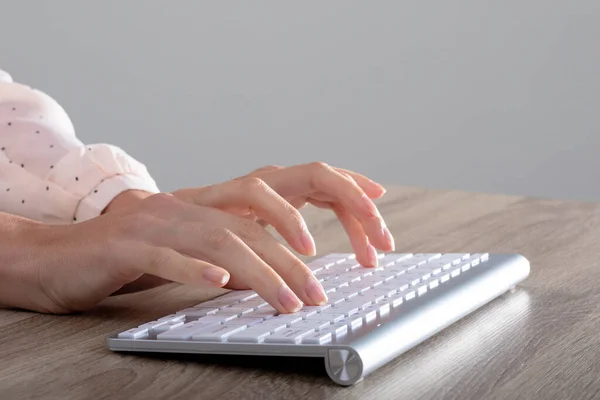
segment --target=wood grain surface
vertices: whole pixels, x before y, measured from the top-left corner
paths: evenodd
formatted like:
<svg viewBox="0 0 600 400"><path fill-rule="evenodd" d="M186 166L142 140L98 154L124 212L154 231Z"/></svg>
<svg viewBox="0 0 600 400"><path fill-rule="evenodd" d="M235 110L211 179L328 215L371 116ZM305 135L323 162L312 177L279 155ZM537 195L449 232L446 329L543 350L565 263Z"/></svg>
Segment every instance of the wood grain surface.
<svg viewBox="0 0 600 400"><path fill-rule="evenodd" d="M499 195L396 187L391 189L378 204L396 240L398 252L478 252L521 253L531 261L531 275L515 292L501 297L383 367L355 386L347 388L336 386L327 378L322 360L303 360L280 358L201 356L193 355L128 355L111 352L106 348L105 338L108 333L129 328L176 311L214 296L222 292L202 293L188 287L169 285L146 292L109 298L95 310L81 315L55 316L0 309L0 399L271 399L600 399L600 261L600 205ZM330 212L308 208L303 212L315 237L319 254L351 251L348 240L340 225Z"/></svg>

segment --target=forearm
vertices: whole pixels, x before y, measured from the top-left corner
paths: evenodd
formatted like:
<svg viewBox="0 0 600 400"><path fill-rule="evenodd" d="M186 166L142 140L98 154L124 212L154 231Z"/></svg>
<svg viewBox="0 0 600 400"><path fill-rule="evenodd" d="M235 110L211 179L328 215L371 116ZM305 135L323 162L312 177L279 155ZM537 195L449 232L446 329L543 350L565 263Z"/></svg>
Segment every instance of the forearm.
<svg viewBox="0 0 600 400"><path fill-rule="evenodd" d="M39 245L35 244L43 225L36 222L17 216L0 212L0 307L19 308L41 311L48 311L41 308L44 296L36 282L36 269L43 261L43 255Z"/></svg>

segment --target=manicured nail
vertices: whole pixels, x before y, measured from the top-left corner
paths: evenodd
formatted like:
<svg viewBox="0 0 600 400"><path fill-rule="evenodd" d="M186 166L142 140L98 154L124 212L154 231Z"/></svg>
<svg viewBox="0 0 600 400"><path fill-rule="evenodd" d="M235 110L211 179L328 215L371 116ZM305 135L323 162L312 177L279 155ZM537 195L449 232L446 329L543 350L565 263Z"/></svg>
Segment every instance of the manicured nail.
<svg viewBox="0 0 600 400"><path fill-rule="evenodd" d="M395 251L395 241L391 233L388 228L383 228L383 235L386 241L391 248L390 252L391 251Z"/></svg>
<svg viewBox="0 0 600 400"><path fill-rule="evenodd" d="M370 263L372 267L377 267L378 264L377 253L374 247L370 244L368 244L367 247L367 256Z"/></svg>
<svg viewBox="0 0 600 400"><path fill-rule="evenodd" d="M306 227L304 227L304 229L300 237L301 244L303 248L307 254L312 256L316 254L316 248L315 243L312 237L312 236Z"/></svg>
<svg viewBox="0 0 600 400"><path fill-rule="evenodd" d="M384 186L372 180L370 180L370 183L382 192L382 194L385 194L386 192L386 190Z"/></svg>
<svg viewBox="0 0 600 400"><path fill-rule="evenodd" d="M299 310L302 306L302 304L291 290L290 288L284 285L280 287L278 297L280 304L289 312L295 312Z"/></svg>
<svg viewBox="0 0 600 400"><path fill-rule="evenodd" d="M203 272L203 278L209 282L216 285L220 287L224 285L228 282L229 278L229 274L221 268L215 267L208 267Z"/></svg>
<svg viewBox="0 0 600 400"><path fill-rule="evenodd" d="M372 217L380 217L380 215L375 205L371 199L365 194L363 194L362 197L364 203L369 213Z"/></svg>
<svg viewBox="0 0 600 400"><path fill-rule="evenodd" d="M326 303L328 299L323 289L321 284L316 280L314 276L309 276L307 284L306 289L307 296L311 299L312 302L318 305L322 305Z"/></svg>
<svg viewBox="0 0 600 400"><path fill-rule="evenodd" d="M381 230L383 239L385 240L387 244L391 247L391 251L395 251L395 242L393 237L391 233L387 227L385 222L382 218L380 221L381 225Z"/></svg>

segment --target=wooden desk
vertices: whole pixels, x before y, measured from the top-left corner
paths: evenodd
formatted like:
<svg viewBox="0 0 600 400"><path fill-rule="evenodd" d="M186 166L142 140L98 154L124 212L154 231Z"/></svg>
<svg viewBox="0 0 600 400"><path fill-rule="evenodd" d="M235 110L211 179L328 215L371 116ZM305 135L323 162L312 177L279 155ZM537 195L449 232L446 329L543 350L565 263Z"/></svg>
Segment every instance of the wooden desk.
<svg viewBox="0 0 600 400"><path fill-rule="evenodd" d="M341 388L329 381L321 362L273 359L184 356L141 356L115 354L105 347L105 335L112 331L125 329L184 308L220 292L206 295L182 286L167 286L148 292L109 299L95 311L79 316L52 316L0 310L0 399L193 399L242 399L277 398L327 399L577 399L600 398L600 292L597 288L600 283L600 205L448 191L430 191L408 188L394 188L378 203L396 239L398 252L511 252L524 254L532 263L532 274L517 291L493 302L377 371L354 387ZM332 214L308 208L305 214L316 237L319 253L350 250L346 236Z"/></svg>

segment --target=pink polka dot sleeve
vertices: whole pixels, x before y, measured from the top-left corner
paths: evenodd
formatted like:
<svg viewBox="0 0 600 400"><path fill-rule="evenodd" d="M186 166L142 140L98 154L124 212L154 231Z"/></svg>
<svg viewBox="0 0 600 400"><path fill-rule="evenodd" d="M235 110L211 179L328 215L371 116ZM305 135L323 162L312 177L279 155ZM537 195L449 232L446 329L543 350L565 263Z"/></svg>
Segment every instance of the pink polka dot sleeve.
<svg viewBox="0 0 600 400"><path fill-rule="evenodd" d="M145 166L118 147L108 144L85 145L77 138L72 123L64 109L54 100L44 93L13 81L8 73L0 70L0 211L18 215L42 222L54 224L66 224L84 221L99 215L115 196L129 189L158 193L159 189Z"/></svg>

